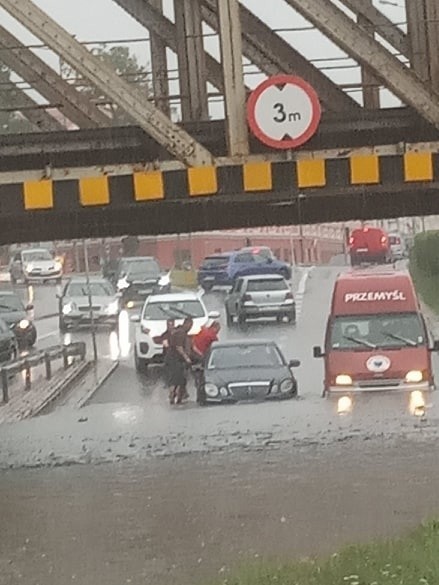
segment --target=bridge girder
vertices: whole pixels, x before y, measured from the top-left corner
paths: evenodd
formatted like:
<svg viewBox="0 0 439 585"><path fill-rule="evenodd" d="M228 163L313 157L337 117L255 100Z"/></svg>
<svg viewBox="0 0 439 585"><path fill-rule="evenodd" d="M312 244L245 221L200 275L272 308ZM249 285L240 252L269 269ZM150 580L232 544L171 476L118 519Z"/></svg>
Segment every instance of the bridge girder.
<svg viewBox="0 0 439 585"><path fill-rule="evenodd" d="M52 132L65 130L64 126L47 111L43 108L39 108L35 101L24 91L20 89L12 82L8 85L3 87L2 91L15 93L17 97L17 100L15 104L15 110L21 112L24 117L33 125L35 129L44 132Z"/></svg>
<svg viewBox="0 0 439 585"><path fill-rule="evenodd" d="M76 70L106 95L160 144L179 160L189 166L198 166L211 165L214 161L212 155L186 132L175 124L160 110L146 100L140 92L121 79L112 68L98 60L84 47L65 30L33 3L29 0L22 0L17 4L15 0L0 0L0 6L36 36L42 40Z"/></svg>
<svg viewBox="0 0 439 585"><path fill-rule="evenodd" d="M1 60L9 68L35 88L39 93L51 103L62 104L62 113L72 122L82 128L90 128L110 125L110 119L95 106L87 97L82 95L64 80L48 65L2 26L0 26L0 36Z"/></svg>
<svg viewBox="0 0 439 585"><path fill-rule="evenodd" d="M340 9L329 0L285 0L289 5L317 27L330 39L362 65L368 67L381 82L406 104L412 107L427 121L439 129L439 97L417 77L417 75L403 64L382 45L360 27Z"/></svg>

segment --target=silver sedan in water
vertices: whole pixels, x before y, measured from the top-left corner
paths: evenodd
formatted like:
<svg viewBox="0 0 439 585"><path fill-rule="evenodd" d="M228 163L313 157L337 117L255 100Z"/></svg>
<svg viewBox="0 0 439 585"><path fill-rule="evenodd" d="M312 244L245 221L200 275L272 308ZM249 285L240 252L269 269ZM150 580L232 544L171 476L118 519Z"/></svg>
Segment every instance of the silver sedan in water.
<svg viewBox="0 0 439 585"><path fill-rule="evenodd" d="M206 402L236 402L246 400L275 400L292 398L298 395L298 385L292 369L301 365L299 360L293 360L287 362L276 342L261 340L236 340L238 341L220 342L214 343L206 360L204 375L204 390Z"/></svg>
<svg viewBox="0 0 439 585"><path fill-rule="evenodd" d="M91 325L92 316L95 324L104 324L109 325L113 328L117 328L120 310L120 295L109 281L101 277L90 277L89 285L84 277L73 277L66 284L62 292L58 297L59 301L59 325L61 332L65 332L67 329L83 325ZM90 299L89 294L91 297L91 308L90 305Z"/></svg>

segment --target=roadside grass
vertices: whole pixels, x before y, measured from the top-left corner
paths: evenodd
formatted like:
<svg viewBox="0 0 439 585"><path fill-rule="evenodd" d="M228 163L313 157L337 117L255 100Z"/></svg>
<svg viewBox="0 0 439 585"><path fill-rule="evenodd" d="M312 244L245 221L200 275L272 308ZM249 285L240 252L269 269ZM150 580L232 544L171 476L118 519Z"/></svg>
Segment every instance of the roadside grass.
<svg viewBox="0 0 439 585"><path fill-rule="evenodd" d="M409 269L419 295L422 299L435 313L439 314L439 274L435 274L429 275L419 268L413 260L410 260Z"/></svg>
<svg viewBox="0 0 439 585"><path fill-rule="evenodd" d="M261 562L249 564L234 574L223 578L220 585L439 585L439 521L430 521L404 538L375 542L367 545L351 546L325 560L307 560L283 565Z"/></svg>

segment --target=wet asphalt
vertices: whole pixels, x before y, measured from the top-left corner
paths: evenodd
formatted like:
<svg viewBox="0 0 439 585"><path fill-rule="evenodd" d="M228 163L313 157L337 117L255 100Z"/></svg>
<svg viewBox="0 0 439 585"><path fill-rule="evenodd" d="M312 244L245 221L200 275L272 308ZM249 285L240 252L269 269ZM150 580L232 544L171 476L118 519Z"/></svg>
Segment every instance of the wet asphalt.
<svg viewBox="0 0 439 585"><path fill-rule="evenodd" d="M365 396L355 402L351 415L339 417L336 402L321 398L323 364L312 357L312 346L322 344L333 283L340 268L332 266L315 269L310 273L297 325L270 323L251 324L246 331L222 329L222 339L243 337L276 339L288 359L297 357L302 362L297 371L300 398L286 402L198 408L192 400L182 407L169 407L160 368L151 368L145 376L134 372L131 324L118 345L119 368L81 412L62 405L49 414L17 424L0 426L0 518L0 585L79 583L83 585L202 583L226 579L231 566L262 557L286 559L333 552L339 546L354 541L395 534L438 512L439 460L436 447L439 436L439 416L435 394L429 397L425 418L413 418L405 396ZM56 318L38 320L39 346L60 342ZM114 340L106 330L98 334L98 349L103 359L114 359ZM35 290L36 313L52 302L54 289ZM218 291L204 296L210 310L223 310L224 292ZM89 332L72 333L72 339L90 340ZM437 357L434 367L439 377Z"/></svg>

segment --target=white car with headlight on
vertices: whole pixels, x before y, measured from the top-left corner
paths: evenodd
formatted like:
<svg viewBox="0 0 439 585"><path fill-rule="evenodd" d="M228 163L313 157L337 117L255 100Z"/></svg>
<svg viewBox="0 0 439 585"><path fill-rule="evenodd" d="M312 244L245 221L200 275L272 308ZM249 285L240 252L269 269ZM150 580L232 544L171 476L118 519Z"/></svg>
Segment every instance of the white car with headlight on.
<svg viewBox="0 0 439 585"><path fill-rule="evenodd" d="M203 326L207 325L210 319L216 319L220 316L218 312L208 312L201 298L197 293L187 292L149 296L144 305L141 314L132 317L132 321L136 323L135 340L135 363L137 371L144 371L150 363L163 363L163 344L159 338L164 334L167 328L167 321L171 319L175 320L175 325L179 326L188 317L193 319L193 327L188 334L192 336L197 334Z"/></svg>
<svg viewBox="0 0 439 585"><path fill-rule="evenodd" d="M26 283L37 282L55 281L60 283L63 275L63 268L62 263L54 258L48 249L44 248L30 248L16 252L10 264L10 273L12 284L20 280Z"/></svg>

